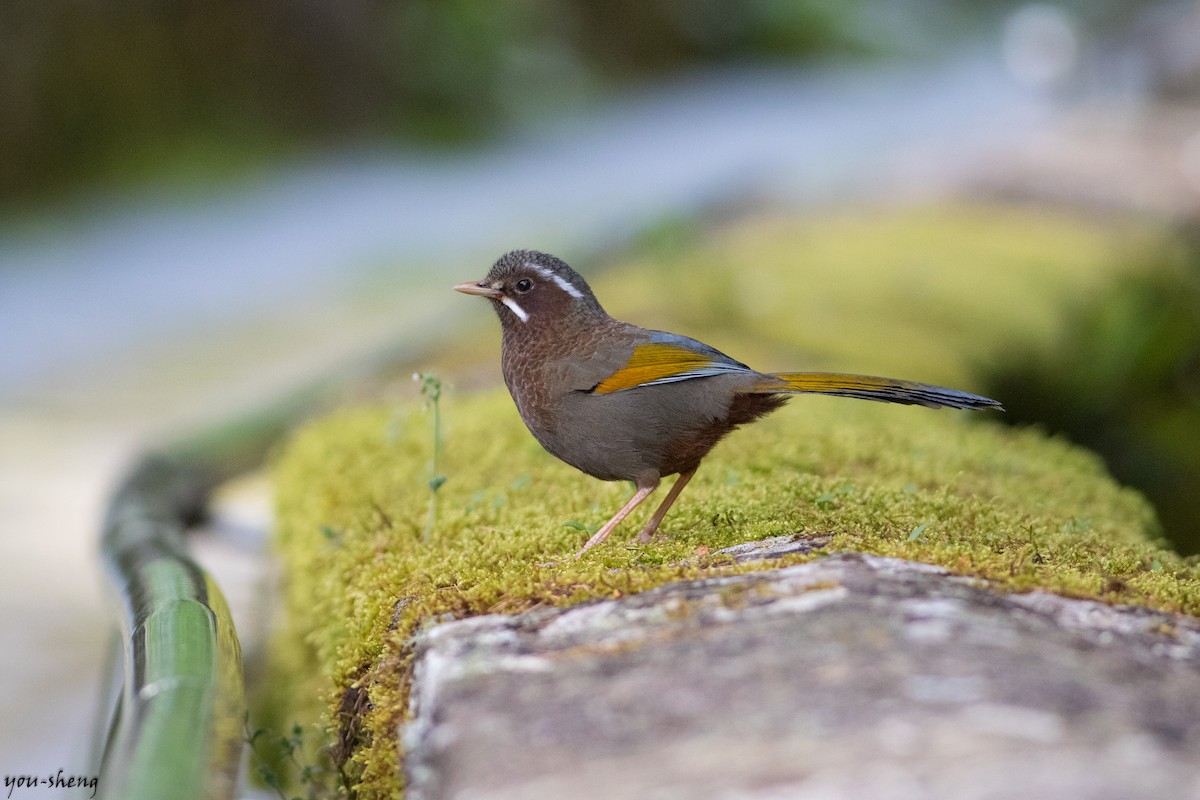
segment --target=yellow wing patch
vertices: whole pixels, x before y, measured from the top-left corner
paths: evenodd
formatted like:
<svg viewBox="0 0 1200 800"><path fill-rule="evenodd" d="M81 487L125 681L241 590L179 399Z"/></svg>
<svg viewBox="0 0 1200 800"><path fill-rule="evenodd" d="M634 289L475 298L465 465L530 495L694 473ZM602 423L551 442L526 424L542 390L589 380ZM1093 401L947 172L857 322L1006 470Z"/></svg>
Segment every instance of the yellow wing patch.
<svg viewBox="0 0 1200 800"><path fill-rule="evenodd" d="M745 371L743 367L714 360L707 355L668 343L648 343L636 347L627 364L595 387L592 393L605 394L648 384L666 383L734 371Z"/></svg>

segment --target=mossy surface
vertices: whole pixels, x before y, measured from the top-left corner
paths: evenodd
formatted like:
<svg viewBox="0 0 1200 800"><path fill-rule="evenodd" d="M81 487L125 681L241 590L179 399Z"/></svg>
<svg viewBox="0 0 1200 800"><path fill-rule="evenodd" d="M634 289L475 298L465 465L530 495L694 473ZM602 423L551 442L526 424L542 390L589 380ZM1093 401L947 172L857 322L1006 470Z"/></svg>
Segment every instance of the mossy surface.
<svg viewBox="0 0 1200 800"><path fill-rule="evenodd" d="M1010 430L981 414L901 407L832 398L800 397L772 416L733 435L713 452L664 524L662 539L642 548L629 545L642 514L579 562L568 557L628 497L629 487L590 479L549 456L528 435L503 389L443 398L444 444L436 526L425 536L433 439L431 416L415 401L343 410L298 432L276 464L279 551L284 564L287 621L274 647L265 716L278 727L325 720L337 758L346 757L360 798L395 797L402 780L397 732L405 717L411 638L420 625L439 619L623 595L682 578L765 566L732 566L716 549L773 535L833 536L826 551L858 550L929 562L1018 591L1032 588L1200 614L1200 571L1155 543L1157 523L1141 496L1114 483L1094 455L1032 430ZM1037 325L1052 334L1054 298L1103 277L1119 230L1025 211L976 209L894 211L865 219L829 218L824 223L752 220L659 255L609 270L593 284L613 314L699 336L764 369L834 368L961 384L1008 332ZM983 283L939 278L971 262L994 277ZM672 314L647 318L655 296L671 304ZM1039 270L1060 264L1056 281ZM1041 249L1026 241L1037 226ZM870 287L862 275L888 275ZM924 266L905 258L924 251Z"/></svg>

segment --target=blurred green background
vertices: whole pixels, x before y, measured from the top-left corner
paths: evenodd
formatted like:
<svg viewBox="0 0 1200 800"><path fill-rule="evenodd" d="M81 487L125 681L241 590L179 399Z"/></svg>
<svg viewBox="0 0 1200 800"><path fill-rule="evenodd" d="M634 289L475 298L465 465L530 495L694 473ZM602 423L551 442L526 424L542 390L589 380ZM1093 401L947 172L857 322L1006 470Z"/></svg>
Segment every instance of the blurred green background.
<svg viewBox="0 0 1200 800"><path fill-rule="evenodd" d="M693 65L736 58L868 54L883 46L858 19L868 4L862 0L782 2L634 0L594 3L583 0L369 0L293 2L287 0L59 2L14 0L0 7L0 146L0 197L11 200L84 181L141 179L162 171L229 169L296 150L366 138L404 139L443 144L484 137L523 112L545 113L557 102L578 102L607 85Z"/></svg>
<svg viewBox="0 0 1200 800"><path fill-rule="evenodd" d="M510 125L640 80L700 66L764 60L924 58L990 35L1021 4L1008 0L614 0L600 4L583 0L305 0L209 0L77 2L8 1L0 8L0 199L9 203L82 184L123 183L174 174L187 178L219 176L315 148L366 140L446 145L493 136ZM1164 3L1073 0L1048 7L1067 11L1076 23L1103 34L1122 29Z"/></svg>

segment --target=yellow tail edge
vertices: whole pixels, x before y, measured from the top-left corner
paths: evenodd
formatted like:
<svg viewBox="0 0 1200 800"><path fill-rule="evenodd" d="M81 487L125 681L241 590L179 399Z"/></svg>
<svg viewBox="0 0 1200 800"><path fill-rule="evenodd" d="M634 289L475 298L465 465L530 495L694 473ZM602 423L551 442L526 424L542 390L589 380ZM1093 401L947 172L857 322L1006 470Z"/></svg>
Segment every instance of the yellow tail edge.
<svg viewBox="0 0 1200 800"><path fill-rule="evenodd" d="M964 409L988 409L1003 410L1001 403L986 397L945 387L884 377L824 372L818 373L771 373L751 389L752 393L812 393L935 408L944 407Z"/></svg>

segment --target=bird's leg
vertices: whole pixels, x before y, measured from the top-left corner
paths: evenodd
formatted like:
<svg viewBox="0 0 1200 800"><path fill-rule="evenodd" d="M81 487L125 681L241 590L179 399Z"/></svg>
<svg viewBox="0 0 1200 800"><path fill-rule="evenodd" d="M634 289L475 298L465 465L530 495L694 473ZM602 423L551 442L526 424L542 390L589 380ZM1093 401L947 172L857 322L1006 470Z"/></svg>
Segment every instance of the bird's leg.
<svg viewBox="0 0 1200 800"><path fill-rule="evenodd" d="M637 537L638 543L648 543L656 531L669 510L679 495L694 475L698 467L680 473L672 488Z"/></svg>
<svg viewBox="0 0 1200 800"><path fill-rule="evenodd" d="M656 475L652 481L640 479L637 484L637 490L627 503L589 539L582 549L575 556L576 558L580 557L588 550L604 541L620 522L652 493L659 485L659 479Z"/></svg>

